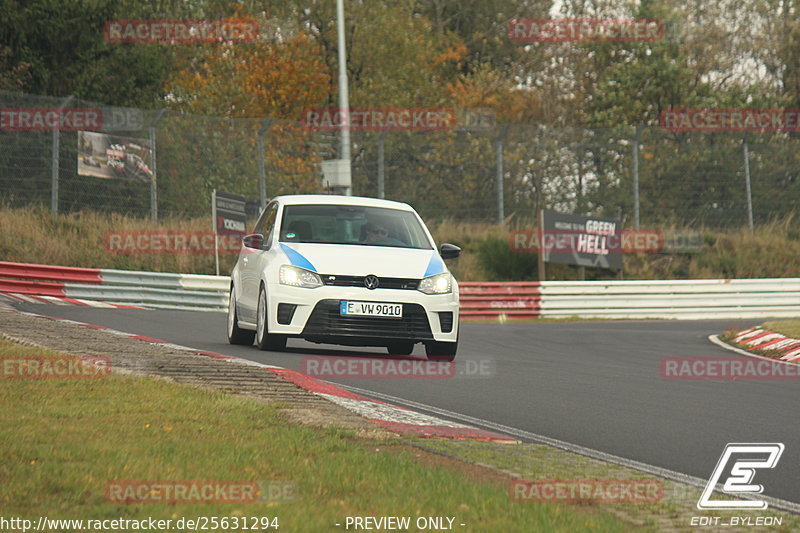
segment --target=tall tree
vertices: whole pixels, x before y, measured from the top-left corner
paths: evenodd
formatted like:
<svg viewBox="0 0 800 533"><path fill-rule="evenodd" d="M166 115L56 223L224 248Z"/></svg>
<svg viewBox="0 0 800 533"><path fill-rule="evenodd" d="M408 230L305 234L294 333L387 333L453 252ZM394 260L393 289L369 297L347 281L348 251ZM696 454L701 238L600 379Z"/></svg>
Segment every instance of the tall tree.
<svg viewBox="0 0 800 533"><path fill-rule="evenodd" d="M191 16L194 12L190 5L178 0L163 0L156 2L139 2L135 0L85 0L66 2L58 0L0 0L0 47L8 48L4 71L9 72L24 66L27 73L19 89L25 92L55 96L73 95L79 98L112 104L153 106L162 95L163 82L170 67L172 55L169 45L108 43L104 40L103 31L106 22L115 19L151 18Z"/></svg>

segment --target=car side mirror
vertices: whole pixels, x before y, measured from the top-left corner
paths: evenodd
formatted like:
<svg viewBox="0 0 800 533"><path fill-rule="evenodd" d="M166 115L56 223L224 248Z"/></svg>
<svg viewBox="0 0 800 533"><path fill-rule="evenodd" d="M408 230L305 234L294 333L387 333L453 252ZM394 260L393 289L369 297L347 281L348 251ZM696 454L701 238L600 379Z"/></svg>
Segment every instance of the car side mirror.
<svg viewBox="0 0 800 533"><path fill-rule="evenodd" d="M263 248L264 236L261 234L247 234L242 240L243 245L248 248L259 249Z"/></svg>
<svg viewBox="0 0 800 533"><path fill-rule="evenodd" d="M448 243L443 243L440 248L440 254L443 259L453 259L459 257L461 252L461 248L452 244Z"/></svg>

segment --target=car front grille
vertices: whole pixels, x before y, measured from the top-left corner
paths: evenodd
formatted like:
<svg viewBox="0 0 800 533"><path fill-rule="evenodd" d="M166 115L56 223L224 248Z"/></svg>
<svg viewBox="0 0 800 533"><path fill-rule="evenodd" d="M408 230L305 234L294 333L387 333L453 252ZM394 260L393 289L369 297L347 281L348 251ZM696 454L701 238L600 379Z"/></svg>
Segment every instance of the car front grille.
<svg viewBox="0 0 800 533"><path fill-rule="evenodd" d="M365 276L331 275L326 274L320 276L324 285L333 286L360 287L365 287L364 280ZM407 278L399 278L379 277L379 284L377 288L386 289L416 290L419 284L420 280Z"/></svg>
<svg viewBox="0 0 800 533"><path fill-rule="evenodd" d="M302 333L303 337L322 337L327 336L419 340L433 339L427 315L420 304L403 303L403 318L392 318L340 315L340 300L329 299L318 302L311 314Z"/></svg>

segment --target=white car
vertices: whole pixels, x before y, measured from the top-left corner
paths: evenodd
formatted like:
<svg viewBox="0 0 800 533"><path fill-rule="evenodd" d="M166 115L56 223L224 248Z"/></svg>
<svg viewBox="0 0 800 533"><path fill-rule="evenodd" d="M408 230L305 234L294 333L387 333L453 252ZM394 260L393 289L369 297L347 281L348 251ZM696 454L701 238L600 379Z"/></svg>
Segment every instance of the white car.
<svg viewBox="0 0 800 533"><path fill-rule="evenodd" d="M252 234L245 236L238 260L232 271L227 331L229 343L248 345L254 341L260 349L281 350L290 336L314 342L360 346L385 346L391 355L409 355L416 343L424 343L428 359L452 361L456 355L459 329L459 286L442 260L459 256L460 248L446 243L437 250L433 239L418 214L407 204L379 199L326 195L295 195L274 198L260 216Z"/></svg>

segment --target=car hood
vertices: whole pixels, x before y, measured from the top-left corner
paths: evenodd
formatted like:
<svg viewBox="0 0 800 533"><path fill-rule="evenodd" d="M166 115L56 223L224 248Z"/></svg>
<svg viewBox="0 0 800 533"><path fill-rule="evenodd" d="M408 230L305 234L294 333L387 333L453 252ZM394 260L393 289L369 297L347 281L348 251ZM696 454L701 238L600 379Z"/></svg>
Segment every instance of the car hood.
<svg viewBox="0 0 800 533"><path fill-rule="evenodd" d="M429 250L376 246L348 245L304 243L280 243L280 248L286 255L291 264L323 274L362 276L372 274L382 277L418 279L446 271L446 267L436 250Z"/></svg>

